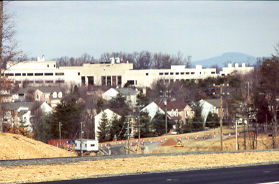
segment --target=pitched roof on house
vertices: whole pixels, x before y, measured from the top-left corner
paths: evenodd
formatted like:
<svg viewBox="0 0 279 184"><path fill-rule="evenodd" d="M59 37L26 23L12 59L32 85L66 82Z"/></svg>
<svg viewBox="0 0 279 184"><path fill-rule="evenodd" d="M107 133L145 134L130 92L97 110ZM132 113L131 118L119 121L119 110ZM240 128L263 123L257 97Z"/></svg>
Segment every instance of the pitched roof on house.
<svg viewBox="0 0 279 184"><path fill-rule="evenodd" d="M115 88L120 94L125 95L136 95L140 92L139 91L129 88Z"/></svg>
<svg viewBox="0 0 279 184"><path fill-rule="evenodd" d="M5 110L16 110L20 108L21 107L25 107L29 109L30 109L33 104L33 102L15 102L11 103L3 103L2 105Z"/></svg>
<svg viewBox="0 0 279 184"><path fill-rule="evenodd" d="M106 91L110 89L112 87L110 86L94 86L90 85L89 87L88 85L88 92L101 91L105 92Z"/></svg>
<svg viewBox="0 0 279 184"><path fill-rule="evenodd" d="M220 108L220 99L205 99L207 100L203 100L218 108Z"/></svg>
<svg viewBox="0 0 279 184"><path fill-rule="evenodd" d="M25 88L20 88L17 93L18 94L24 94L28 92L28 90L33 89L32 87L27 87Z"/></svg>
<svg viewBox="0 0 279 184"><path fill-rule="evenodd" d="M20 111L18 114L18 116L22 116L28 112L27 110L22 110L24 111ZM29 110L29 112L30 112L30 111Z"/></svg>
<svg viewBox="0 0 279 184"><path fill-rule="evenodd" d="M149 115L151 119L152 120L155 116L157 112L161 114L165 114L164 110L163 110L154 102L152 102L146 106L142 109L141 108L141 112L147 112Z"/></svg>
<svg viewBox="0 0 279 184"><path fill-rule="evenodd" d="M35 87L35 91L37 89L43 92L44 93L49 93L58 92L62 91L62 88L58 86L38 86L40 87Z"/></svg>
<svg viewBox="0 0 279 184"><path fill-rule="evenodd" d="M32 87L20 88L18 92L16 93L20 94L28 92L28 90L34 90L34 91L38 89L39 90L43 92L43 93L47 93L58 92L62 91L61 87L57 86L39 86L37 87Z"/></svg>
<svg viewBox="0 0 279 184"><path fill-rule="evenodd" d="M109 114L107 113L112 113L119 117L120 117L122 116L113 110L109 108L108 108L104 110L103 110L96 115L95 116L95 117L100 116L102 116L103 113Z"/></svg>
<svg viewBox="0 0 279 184"><path fill-rule="evenodd" d="M127 108L125 112L124 112L122 108L107 108L121 116L126 115L128 115L126 113L133 113L132 110L128 109Z"/></svg>
<svg viewBox="0 0 279 184"><path fill-rule="evenodd" d="M171 111L173 109L175 110L176 109L180 110L179 111L184 109L187 105L185 102L176 100L174 101L168 101L167 104L167 111ZM157 104L161 107L159 108L165 109L165 106L163 102L162 101Z"/></svg>

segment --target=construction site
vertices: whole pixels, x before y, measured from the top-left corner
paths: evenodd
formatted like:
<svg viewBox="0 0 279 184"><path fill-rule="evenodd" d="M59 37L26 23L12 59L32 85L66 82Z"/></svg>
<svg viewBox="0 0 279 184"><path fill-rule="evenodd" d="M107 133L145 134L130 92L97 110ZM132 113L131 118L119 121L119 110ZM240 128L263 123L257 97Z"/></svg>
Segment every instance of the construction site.
<svg viewBox="0 0 279 184"><path fill-rule="evenodd" d="M220 153L220 141L217 130L212 130L186 134L174 135L170 135L153 138L146 138L140 140L143 150L139 148L137 139L131 139L129 143L129 154L134 155L141 155L136 157L118 158L111 157L107 159L60 164L38 165L14 166L1 166L0 183L17 183L47 181L60 180L65 180L77 178L97 177L109 175L113 175L159 171L183 170L199 168L212 168L216 167L275 162L279 160L279 154L278 150L272 150L272 137L265 134L258 135L256 143L248 134L245 140L242 134L238 136L238 144L236 144L236 139L231 129L224 129L223 151L245 150L245 146L244 142L246 142L246 150L255 150L257 151L223 152ZM77 157L77 153L73 151L68 151L64 149L43 143L20 135L8 133L0 133L0 160L30 159L62 157ZM109 144L113 148L115 144L120 147L127 147L127 142L123 141L102 143L98 146L103 147ZM183 153L175 155L161 154L161 153ZM73 166L76 170L73 172ZM184 153L192 153L190 154L182 154Z"/></svg>

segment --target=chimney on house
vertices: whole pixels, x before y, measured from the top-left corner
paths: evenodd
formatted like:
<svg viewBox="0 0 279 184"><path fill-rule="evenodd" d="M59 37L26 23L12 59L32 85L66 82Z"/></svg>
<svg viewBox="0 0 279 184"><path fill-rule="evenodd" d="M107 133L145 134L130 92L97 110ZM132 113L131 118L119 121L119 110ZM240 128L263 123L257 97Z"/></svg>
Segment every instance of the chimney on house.
<svg viewBox="0 0 279 184"><path fill-rule="evenodd" d="M146 97L147 90L145 86L143 89L143 95L145 95Z"/></svg>

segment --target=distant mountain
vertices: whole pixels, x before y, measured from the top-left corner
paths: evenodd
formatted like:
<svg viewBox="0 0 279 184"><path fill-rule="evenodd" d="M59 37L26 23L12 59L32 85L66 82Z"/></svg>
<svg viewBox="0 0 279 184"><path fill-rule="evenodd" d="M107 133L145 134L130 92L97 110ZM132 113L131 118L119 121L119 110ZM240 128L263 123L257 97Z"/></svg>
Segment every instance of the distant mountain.
<svg viewBox="0 0 279 184"><path fill-rule="evenodd" d="M257 58L253 56L242 53L236 52L226 52L228 53L224 53L223 55L210 58L196 61L192 61L192 64L195 65L201 65L205 67L210 67L214 65L218 65L219 67L226 66L227 66L227 63L239 63L241 66L241 63L251 64L255 64L257 60Z"/></svg>

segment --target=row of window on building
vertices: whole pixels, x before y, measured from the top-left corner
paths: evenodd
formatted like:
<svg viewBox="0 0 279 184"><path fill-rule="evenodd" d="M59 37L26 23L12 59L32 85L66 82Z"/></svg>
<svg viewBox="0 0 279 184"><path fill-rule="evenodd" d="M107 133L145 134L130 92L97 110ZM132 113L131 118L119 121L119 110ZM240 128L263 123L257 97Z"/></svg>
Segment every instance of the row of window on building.
<svg viewBox="0 0 279 184"><path fill-rule="evenodd" d="M121 86L122 84L122 77L120 76L101 76L101 81L103 86Z"/></svg>
<svg viewBox="0 0 279 184"><path fill-rule="evenodd" d="M160 79L161 82L170 83L177 82L182 81L180 82L191 81L197 81L201 79Z"/></svg>
<svg viewBox="0 0 279 184"><path fill-rule="evenodd" d="M23 81L15 81L16 84L24 84L22 83L31 84L35 84L33 83L40 84L44 84L42 83L48 84L57 83L55 84L61 83L65 83L65 81L63 80L27 80Z"/></svg>
<svg viewBox="0 0 279 184"><path fill-rule="evenodd" d="M194 72L160 72L159 75L193 75L196 73ZM216 74L216 72L212 71L211 74ZM148 76L148 73L146 73L146 76ZM199 73L202 74L202 72Z"/></svg>
<svg viewBox="0 0 279 184"><path fill-rule="evenodd" d="M101 76L101 85L104 86L121 86L122 84L122 77L120 76ZM87 77L87 81L88 85L94 85L94 76L81 76L81 83L82 85L86 85L86 79Z"/></svg>
<svg viewBox="0 0 279 184"><path fill-rule="evenodd" d="M53 75L58 76L64 76L64 73L62 72L58 72L56 73L5 73L5 76L55 76ZM4 75L3 73L2 76Z"/></svg>

